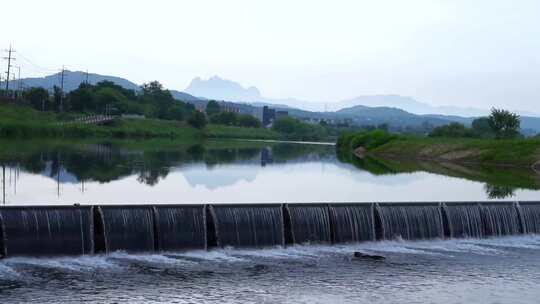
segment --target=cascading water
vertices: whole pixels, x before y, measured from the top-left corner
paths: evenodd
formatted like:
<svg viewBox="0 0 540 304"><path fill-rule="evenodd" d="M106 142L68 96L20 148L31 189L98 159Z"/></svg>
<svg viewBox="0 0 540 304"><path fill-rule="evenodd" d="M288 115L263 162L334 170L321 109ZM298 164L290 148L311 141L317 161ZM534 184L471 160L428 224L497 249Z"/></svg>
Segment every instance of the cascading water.
<svg viewBox="0 0 540 304"><path fill-rule="evenodd" d="M154 219L152 207L146 206L102 206L98 209L103 226L105 249L108 252L119 250L123 250L135 252L138 251L154 251Z"/></svg>
<svg viewBox="0 0 540 304"><path fill-rule="evenodd" d="M523 224L523 233L531 233L540 234L540 202L526 202L519 204L519 211Z"/></svg>
<svg viewBox="0 0 540 304"><path fill-rule="evenodd" d="M484 236L498 236L513 235L521 233L521 224L517 207L512 203L495 202L497 203L485 203L481 204L483 222L485 231Z"/></svg>
<svg viewBox="0 0 540 304"><path fill-rule="evenodd" d="M233 206L229 205L213 205L212 208L216 227L217 241L217 246L252 247L258 247L284 245L283 222L283 218L281 205L249 205L241 206L237 205Z"/></svg>
<svg viewBox="0 0 540 304"><path fill-rule="evenodd" d="M334 242L338 243L370 241L375 241L375 230L373 218L373 204L334 204L329 207L330 214L334 229Z"/></svg>
<svg viewBox="0 0 540 304"><path fill-rule="evenodd" d="M480 238L485 236L485 232L482 220L482 211L480 205L476 203L445 203L443 206L444 213L448 220L448 224L450 232L450 237L455 238Z"/></svg>
<svg viewBox="0 0 540 304"><path fill-rule="evenodd" d="M284 208L280 205L175 205L76 207L72 206L54 207L0 207L0 257L23 255L63 255L90 254L96 252L122 250L133 252L158 250L169 251L191 249L205 249L209 246L260 247L289 244L316 243L339 243L369 241L377 239L391 239L399 237L409 239L451 238L501 236L525 233L540 233L540 203L526 202L521 203L492 202L488 203L445 203L441 205L432 203L404 204L289 204Z"/></svg>
<svg viewBox="0 0 540 304"><path fill-rule="evenodd" d="M440 209L438 202L437 204L381 204L376 206L381 232L380 236L384 239L392 239L400 237L404 239L423 239L440 238L444 237L444 233L443 222Z"/></svg>
<svg viewBox="0 0 540 304"><path fill-rule="evenodd" d="M291 241L296 244L309 243L331 243L331 231L329 214L327 205L294 204L296 205L287 205L286 208L290 222Z"/></svg>
<svg viewBox="0 0 540 304"><path fill-rule="evenodd" d="M206 227L205 208L201 205L196 206L186 205L178 205L172 206L163 205L154 207L155 217L155 224L157 239L157 249L165 251L175 250L196 249L206 249Z"/></svg>
<svg viewBox="0 0 540 304"><path fill-rule="evenodd" d="M30 255L34 256L41 255L77 255L93 253L93 240L92 207L10 207L8 208L0 208L0 221L2 225L4 252L4 256Z"/></svg>

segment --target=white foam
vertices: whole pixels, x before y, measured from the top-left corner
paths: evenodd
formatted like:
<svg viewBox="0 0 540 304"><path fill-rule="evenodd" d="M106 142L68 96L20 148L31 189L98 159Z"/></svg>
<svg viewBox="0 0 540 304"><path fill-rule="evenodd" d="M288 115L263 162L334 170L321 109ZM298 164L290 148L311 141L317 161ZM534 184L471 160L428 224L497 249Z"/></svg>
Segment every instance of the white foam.
<svg viewBox="0 0 540 304"><path fill-rule="evenodd" d="M112 259L118 259L135 261L154 264L180 265L193 264L197 263L190 261L176 258L172 258L166 255L162 254L129 254L125 252L121 251L117 251L110 254L109 257ZM170 255L175 256L175 253Z"/></svg>
<svg viewBox="0 0 540 304"><path fill-rule="evenodd" d="M15 257L4 260L6 264L15 266L18 265L28 265L40 267L78 272L87 271L97 269L109 269L116 268L119 266L109 262L105 256L81 256L77 257L64 257L48 258L26 257Z"/></svg>
<svg viewBox="0 0 540 304"><path fill-rule="evenodd" d="M1 264L0 262L0 278L2 278L6 279L20 277L20 275L16 270L2 262Z"/></svg>
<svg viewBox="0 0 540 304"><path fill-rule="evenodd" d="M179 254L175 254L175 256L190 258L195 259L215 261L239 262L245 260L242 258L233 256L227 251L233 251L231 250L222 249L220 250L205 251L199 250L195 251L191 251Z"/></svg>

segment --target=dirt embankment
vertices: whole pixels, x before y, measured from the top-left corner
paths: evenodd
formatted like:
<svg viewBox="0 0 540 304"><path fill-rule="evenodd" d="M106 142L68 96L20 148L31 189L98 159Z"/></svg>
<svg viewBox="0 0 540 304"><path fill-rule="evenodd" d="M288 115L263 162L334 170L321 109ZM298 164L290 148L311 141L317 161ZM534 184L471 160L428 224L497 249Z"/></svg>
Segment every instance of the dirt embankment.
<svg viewBox="0 0 540 304"><path fill-rule="evenodd" d="M510 146L504 148L480 146L481 147L473 147L456 144L451 144L437 143L439 144L415 145L395 145L383 146L372 151L362 151L358 154L355 150L355 155L371 155L375 157L393 159L397 160L402 159L449 163L482 165L512 167L531 168L535 171L540 174L540 149L530 151L529 153L522 152L518 153Z"/></svg>

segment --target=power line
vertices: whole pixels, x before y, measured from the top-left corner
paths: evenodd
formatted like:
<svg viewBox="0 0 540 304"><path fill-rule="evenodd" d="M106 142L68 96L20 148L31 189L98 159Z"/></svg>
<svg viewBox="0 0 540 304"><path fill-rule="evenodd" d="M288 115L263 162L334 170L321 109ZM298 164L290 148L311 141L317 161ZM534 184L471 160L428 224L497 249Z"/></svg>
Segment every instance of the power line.
<svg viewBox="0 0 540 304"><path fill-rule="evenodd" d="M36 68L36 72L38 70L44 72L52 72L57 71L57 69L47 68L36 64L25 56L19 51L17 52L19 57L31 65L35 68Z"/></svg>

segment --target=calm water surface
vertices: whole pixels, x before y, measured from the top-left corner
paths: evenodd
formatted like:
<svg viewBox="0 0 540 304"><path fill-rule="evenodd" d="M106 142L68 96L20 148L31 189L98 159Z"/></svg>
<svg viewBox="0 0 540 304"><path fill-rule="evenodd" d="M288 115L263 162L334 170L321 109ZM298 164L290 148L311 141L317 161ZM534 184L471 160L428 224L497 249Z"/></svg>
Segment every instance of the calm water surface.
<svg viewBox="0 0 540 304"><path fill-rule="evenodd" d="M35 143L13 144L14 148L2 154L4 177L1 200L7 205L22 204L122 203L211 203L316 202L428 201L483 200L491 199L540 200L540 179L526 170L512 170L500 168L466 168L453 165L415 164L374 161L359 161L337 156L333 146L286 143L271 143L228 141L218 141L199 144L181 145L159 142L154 143L112 144L101 143L83 144L51 144Z"/></svg>

